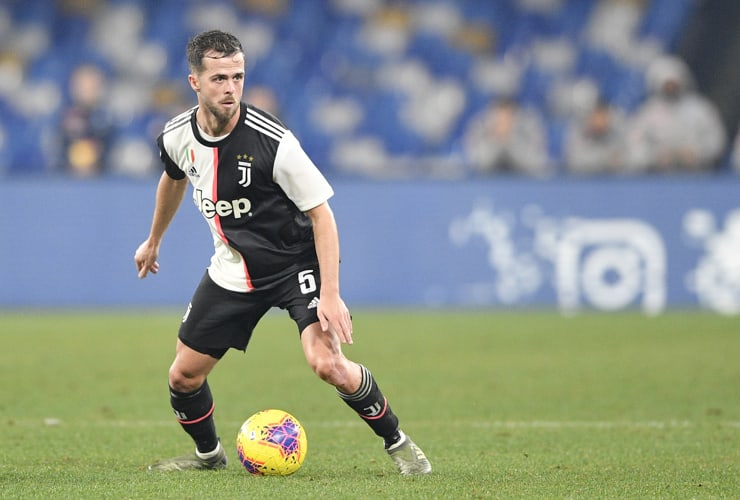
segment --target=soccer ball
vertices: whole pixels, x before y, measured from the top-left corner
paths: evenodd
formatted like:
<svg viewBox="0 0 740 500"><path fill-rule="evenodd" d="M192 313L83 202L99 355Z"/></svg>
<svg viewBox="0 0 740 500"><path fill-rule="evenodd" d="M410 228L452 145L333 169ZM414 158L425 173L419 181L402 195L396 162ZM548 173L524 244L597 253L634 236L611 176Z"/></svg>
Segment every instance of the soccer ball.
<svg viewBox="0 0 740 500"><path fill-rule="evenodd" d="M237 434L236 445L238 456L242 464L249 473L255 475L289 475L295 473L301 466L305 458L307 450L307 440L305 431L299 421L290 414L282 410L274 409L268 409L257 412L247 419L242 425Z"/></svg>

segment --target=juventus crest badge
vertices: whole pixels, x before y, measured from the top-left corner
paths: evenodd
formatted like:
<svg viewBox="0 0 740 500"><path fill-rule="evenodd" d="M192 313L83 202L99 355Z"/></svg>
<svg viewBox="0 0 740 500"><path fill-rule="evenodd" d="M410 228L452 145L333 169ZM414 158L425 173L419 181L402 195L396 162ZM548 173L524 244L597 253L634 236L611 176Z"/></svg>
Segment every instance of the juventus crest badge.
<svg viewBox="0 0 740 500"><path fill-rule="evenodd" d="M254 158L246 155L237 155L237 167L241 174L240 180L238 182L241 186L246 187L251 184L251 162Z"/></svg>

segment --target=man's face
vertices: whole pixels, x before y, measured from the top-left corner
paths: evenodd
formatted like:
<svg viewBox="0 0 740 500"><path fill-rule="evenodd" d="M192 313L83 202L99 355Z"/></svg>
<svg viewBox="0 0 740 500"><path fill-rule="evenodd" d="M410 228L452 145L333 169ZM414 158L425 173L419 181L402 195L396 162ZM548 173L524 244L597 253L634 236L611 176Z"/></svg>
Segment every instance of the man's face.
<svg viewBox="0 0 740 500"><path fill-rule="evenodd" d="M189 81L194 91L198 94L199 104L215 117L218 122L225 123L234 117L239 111L243 91L245 62L243 53L237 53L233 55L224 57L221 53L212 52L203 57L204 68L202 72L189 75Z"/></svg>
<svg viewBox="0 0 740 500"><path fill-rule="evenodd" d="M670 100L674 100L680 97L682 93L682 87L679 81L675 79L670 79L665 82L662 87L662 93L664 97Z"/></svg>

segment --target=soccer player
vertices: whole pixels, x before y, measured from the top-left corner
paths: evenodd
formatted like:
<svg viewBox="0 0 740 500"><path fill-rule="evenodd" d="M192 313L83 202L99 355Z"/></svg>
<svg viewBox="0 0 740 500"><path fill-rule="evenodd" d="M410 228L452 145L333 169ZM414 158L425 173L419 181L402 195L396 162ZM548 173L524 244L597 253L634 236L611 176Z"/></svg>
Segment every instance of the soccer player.
<svg viewBox="0 0 740 500"><path fill-rule="evenodd" d="M311 368L320 378L335 387L340 398L360 416L384 442L385 449L403 475L428 474L432 467L420 448L399 428L399 422L368 368L345 358L340 345L353 343L351 316L339 292L339 243L336 223L327 200L334 194L331 187L301 147L294 135L275 116L241 101L245 74L245 60L240 40L222 31L209 31L196 35L187 45L190 86L196 94L198 105L167 122L157 141L164 167L157 189L154 212L149 236L137 249L134 257L140 279L159 270L157 259L162 239L186 192L188 181L193 185L193 200L212 231L215 250L208 268L194 294L179 328L175 358L168 375L170 402L177 419L196 444L195 454L162 460L150 465L150 470L220 469L227 466L227 457L217 435L214 419L214 400L206 377L230 348L245 350L258 320L272 307L285 308L297 325L304 354Z"/></svg>

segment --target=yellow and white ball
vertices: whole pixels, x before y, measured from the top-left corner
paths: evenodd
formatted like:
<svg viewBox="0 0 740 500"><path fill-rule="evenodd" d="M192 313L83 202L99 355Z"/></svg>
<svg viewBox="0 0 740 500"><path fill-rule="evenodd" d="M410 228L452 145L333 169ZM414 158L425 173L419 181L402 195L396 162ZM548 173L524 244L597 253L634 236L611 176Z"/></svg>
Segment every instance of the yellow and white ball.
<svg viewBox="0 0 740 500"><path fill-rule="evenodd" d="M289 475L295 473L303 464L307 450L307 440L304 428L296 418L287 412L276 409L266 409L256 413L246 420L237 433L236 446L239 459L246 470L252 475Z"/></svg>

